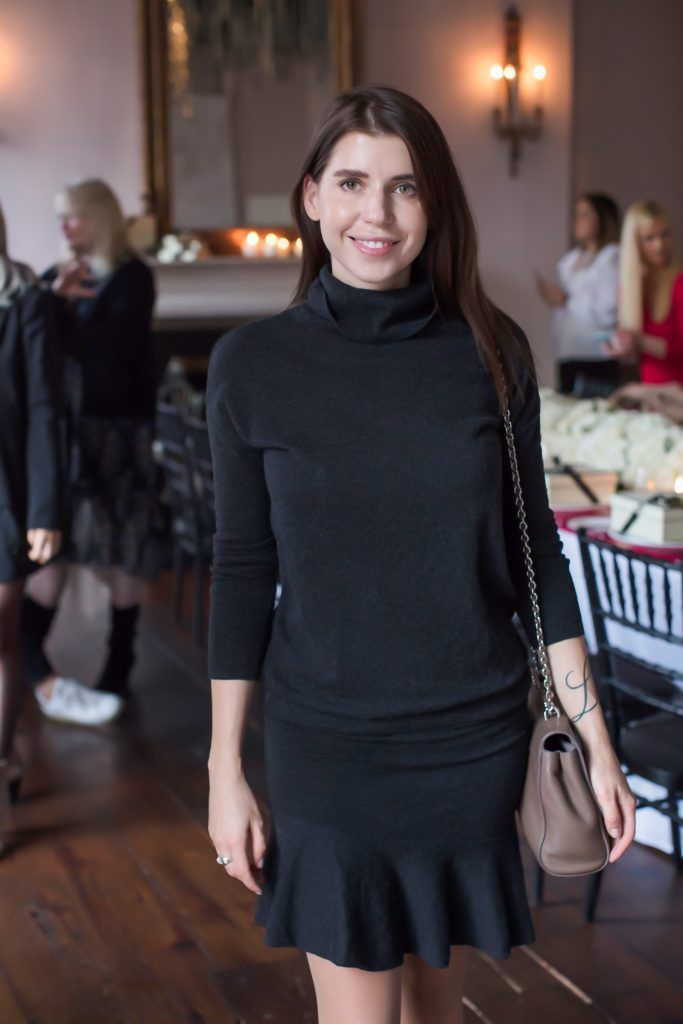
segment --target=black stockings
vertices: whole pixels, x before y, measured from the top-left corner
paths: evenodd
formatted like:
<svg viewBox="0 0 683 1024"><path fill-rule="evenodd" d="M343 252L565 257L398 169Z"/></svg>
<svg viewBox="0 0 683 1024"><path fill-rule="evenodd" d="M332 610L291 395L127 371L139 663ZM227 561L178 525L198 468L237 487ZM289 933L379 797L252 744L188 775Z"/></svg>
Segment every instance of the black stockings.
<svg viewBox="0 0 683 1024"><path fill-rule="evenodd" d="M15 732L23 697L23 687L20 658L20 617L24 580L19 580L7 583L0 583L0 758L5 759L11 751Z"/></svg>

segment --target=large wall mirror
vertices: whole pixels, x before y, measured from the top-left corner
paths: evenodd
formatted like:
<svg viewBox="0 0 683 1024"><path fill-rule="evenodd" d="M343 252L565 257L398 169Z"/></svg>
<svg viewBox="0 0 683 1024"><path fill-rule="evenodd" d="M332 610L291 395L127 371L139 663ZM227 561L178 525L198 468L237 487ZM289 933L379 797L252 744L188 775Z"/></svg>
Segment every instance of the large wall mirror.
<svg viewBox="0 0 683 1024"><path fill-rule="evenodd" d="M150 210L156 214L161 231L191 231L209 236L234 227L290 227L289 192L299 170L317 115L331 96L354 83L355 48L353 0L141 0L147 129L146 146L147 187Z"/></svg>

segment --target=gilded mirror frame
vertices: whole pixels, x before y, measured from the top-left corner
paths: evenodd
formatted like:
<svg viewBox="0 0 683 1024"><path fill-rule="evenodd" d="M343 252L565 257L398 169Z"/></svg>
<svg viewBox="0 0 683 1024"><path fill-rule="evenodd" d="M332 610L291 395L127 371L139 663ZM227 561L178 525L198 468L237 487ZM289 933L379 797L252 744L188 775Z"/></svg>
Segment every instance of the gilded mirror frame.
<svg viewBox="0 0 683 1024"><path fill-rule="evenodd" d="M172 202L169 166L168 93L167 85L168 61L165 19L165 0L138 0L142 67L144 147L145 210L156 217L159 236L174 230L172 219ZM335 92L351 87L355 81L357 38L355 30L358 20L356 9L357 0L328 0L330 12L330 58ZM191 231L196 235L209 241L217 235L229 232L233 226L220 229ZM292 225L281 225L286 229Z"/></svg>

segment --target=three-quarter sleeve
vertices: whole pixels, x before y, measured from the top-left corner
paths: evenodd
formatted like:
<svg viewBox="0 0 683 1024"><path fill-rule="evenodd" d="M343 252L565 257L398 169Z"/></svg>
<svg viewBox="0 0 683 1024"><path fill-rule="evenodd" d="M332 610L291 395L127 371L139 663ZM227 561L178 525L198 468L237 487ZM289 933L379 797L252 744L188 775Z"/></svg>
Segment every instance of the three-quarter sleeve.
<svg viewBox="0 0 683 1024"><path fill-rule="evenodd" d="M522 388L512 396L510 407L515 445L545 643L550 644L564 639L583 636L584 630L576 593L553 513L549 504L541 446L540 421L540 399L538 386L527 370L522 372ZM517 587L518 599L517 612L531 644L536 644L534 622L524 558L524 552L515 500L513 480L506 440L503 432L504 526L509 564Z"/></svg>
<svg viewBox="0 0 683 1024"><path fill-rule="evenodd" d="M21 300L21 333L26 385L25 399L26 425L27 528L57 529L61 527L62 509L61 479L61 453L59 441L59 369L54 312L50 296L37 287L30 289Z"/></svg>
<svg viewBox="0 0 683 1024"><path fill-rule="evenodd" d="M209 674L212 679L259 679L271 631L278 572L277 549L270 522L270 502L264 474L262 450L250 444L236 426L233 406L236 386L234 332L229 332L215 345L209 365L206 404L215 485L216 527L214 535L209 632Z"/></svg>

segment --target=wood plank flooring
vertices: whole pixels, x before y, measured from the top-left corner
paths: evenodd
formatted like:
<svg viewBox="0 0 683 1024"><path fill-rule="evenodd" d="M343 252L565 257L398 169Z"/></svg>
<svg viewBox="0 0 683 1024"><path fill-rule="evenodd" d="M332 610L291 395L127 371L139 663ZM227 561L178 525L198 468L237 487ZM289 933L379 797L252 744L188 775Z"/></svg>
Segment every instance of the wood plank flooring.
<svg viewBox="0 0 683 1024"><path fill-rule="evenodd" d="M290 949L270 949L262 943L262 930L251 922L255 896L219 870L206 830L210 698L203 653L194 647L186 630L173 627L168 610L168 578L154 588L144 612L135 677L136 705L122 721L94 730L48 722L31 701L24 714L19 750L31 755L21 803L12 811L12 848L0 863L0 1024L316 1024L315 998L304 953ZM584 882L548 878L544 905L534 910L538 940L533 947L516 948L508 961L496 961L478 952L472 959L465 1000L467 1024L683 1024L683 882L667 856L635 844L620 863L607 870L595 924L584 924L579 911ZM91 681L99 663L105 606L103 592L79 576L64 602L49 646L61 669ZM262 750L260 694L251 710L244 755L248 779L267 812ZM530 877L531 859L525 850L525 865Z"/></svg>

